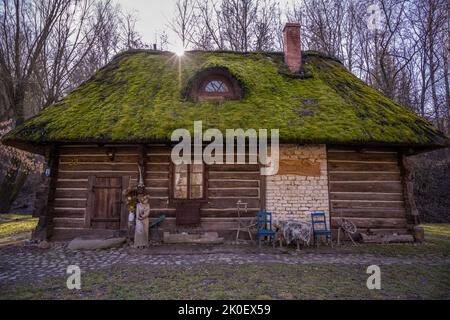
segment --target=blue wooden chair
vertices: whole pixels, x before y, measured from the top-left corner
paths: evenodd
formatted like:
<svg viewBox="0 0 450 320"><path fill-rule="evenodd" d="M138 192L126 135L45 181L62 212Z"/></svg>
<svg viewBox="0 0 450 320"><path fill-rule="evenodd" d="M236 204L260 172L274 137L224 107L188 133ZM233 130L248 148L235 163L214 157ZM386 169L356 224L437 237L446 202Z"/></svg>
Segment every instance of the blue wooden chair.
<svg viewBox="0 0 450 320"><path fill-rule="evenodd" d="M326 216L324 212L313 212L315 213L311 213L311 218L313 230L313 239L316 244L317 248L319 243L317 238L325 236L329 241L331 245L331 247L333 247L332 238L332 233L330 229L329 231L326 222Z"/></svg>
<svg viewBox="0 0 450 320"><path fill-rule="evenodd" d="M258 245L261 246L261 238L269 237L270 241L274 244L274 242L275 236L274 238L275 233L272 229L272 213L270 212L257 212L257 218L256 222L257 228L257 235Z"/></svg>

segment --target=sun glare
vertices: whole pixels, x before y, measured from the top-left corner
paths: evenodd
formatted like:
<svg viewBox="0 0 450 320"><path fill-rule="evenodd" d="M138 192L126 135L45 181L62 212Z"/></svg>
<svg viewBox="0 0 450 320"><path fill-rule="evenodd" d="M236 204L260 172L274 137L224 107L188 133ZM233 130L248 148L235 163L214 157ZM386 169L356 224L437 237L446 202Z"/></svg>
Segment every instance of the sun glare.
<svg viewBox="0 0 450 320"><path fill-rule="evenodd" d="M175 50L175 54L179 57L182 57L183 56L185 52L183 48L178 48Z"/></svg>

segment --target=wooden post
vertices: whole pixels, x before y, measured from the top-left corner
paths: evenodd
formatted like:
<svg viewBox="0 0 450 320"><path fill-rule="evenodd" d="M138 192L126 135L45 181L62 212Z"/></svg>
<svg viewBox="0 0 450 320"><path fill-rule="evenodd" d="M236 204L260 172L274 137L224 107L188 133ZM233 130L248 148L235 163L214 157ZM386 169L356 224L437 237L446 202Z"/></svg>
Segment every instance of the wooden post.
<svg viewBox="0 0 450 320"><path fill-rule="evenodd" d="M146 188L145 181L145 171L147 155L146 156L147 150L146 145L142 144L141 143L138 147L139 160L138 161L139 174L138 181L138 190L139 190L145 191L145 186Z"/></svg>
<svg viewBox="0 0 450 320"><path fill-rule="evenodd" d="M44 208L41 212L39 216L39 220L38 224L36 228L33 232L33 239L40 240L45 240L50 238L52 234L53 230L54 204L57 177L58 175L58 165L59 157L58 148L54 145L46 147L45 153L45 157L46 167L44 171L43 178L46 190L46 194Z"/></svg>
<svg viewBox="0 0 450 320"><path fill-rule="evenodd" d="M404 154L401 154L401 168L403 188L403 192L408 223L415 225L419 224L420 220L414 196L413 179L411 168L408 157Z"/></svg>

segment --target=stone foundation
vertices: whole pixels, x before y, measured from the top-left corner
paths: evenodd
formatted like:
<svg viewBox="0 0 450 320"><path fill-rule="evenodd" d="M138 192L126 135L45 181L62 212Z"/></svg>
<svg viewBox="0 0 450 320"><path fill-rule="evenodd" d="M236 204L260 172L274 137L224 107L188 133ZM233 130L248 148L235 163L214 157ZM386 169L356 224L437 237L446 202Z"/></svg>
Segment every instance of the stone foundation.
<svg viewBox="0 0 450 320"><path fill-rule="evenodd" d="M326 150L326 145L308 145L304 146L288 145L280 145L280 161L285 160L306 160L313 164L320 165L320 175L313 176L309 175L292 175L294 174L267 176L266 181L266 207L267 211L272 212L274 219L280 218L299 219L310 221L310 212L325 212L329 222L329 201Z"/></svg>

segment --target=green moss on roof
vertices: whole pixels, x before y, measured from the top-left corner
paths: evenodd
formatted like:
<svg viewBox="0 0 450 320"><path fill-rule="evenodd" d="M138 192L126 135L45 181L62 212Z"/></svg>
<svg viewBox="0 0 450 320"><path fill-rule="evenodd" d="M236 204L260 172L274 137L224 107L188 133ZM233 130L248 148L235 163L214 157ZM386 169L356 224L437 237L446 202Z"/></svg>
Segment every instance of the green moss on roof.
<svg viewBox="0 0 450 320"><path fill-rule="evenodd" d="M170 53L149 51L131 51L120 55L59 102L49 107L8 134L3 140L7 143L22 142L34 144L57 142L84 141L99 142L168 141L173 129L184 128L192 130L194 121L203 120L203 129L252 128L279 129L281 142L326 143L367 143L436 146L449 143L442 134L426 121L402 107L365 84L349 72L337 61L312 52L303 53L303 76L292 76L283 62L283 55L276 53L188 52L180 61ZM243 85L245 94L242 100L219 102L193 102L185 98L184 92L190 81L198 72L211 67L224 67Z"/></svg>

